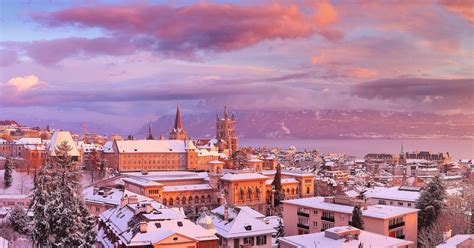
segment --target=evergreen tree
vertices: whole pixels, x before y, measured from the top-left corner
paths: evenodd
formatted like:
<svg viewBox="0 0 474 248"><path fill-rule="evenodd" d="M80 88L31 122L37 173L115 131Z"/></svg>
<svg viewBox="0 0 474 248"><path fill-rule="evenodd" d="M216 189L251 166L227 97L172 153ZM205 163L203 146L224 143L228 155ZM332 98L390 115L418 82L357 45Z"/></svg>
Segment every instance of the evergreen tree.
<svg viewBox="0 0 474 248"><path fill-rule="evenodd" d="M14 231L15 231L22 234L26 233L28 228L28 218L26 213L23 208L18 206L19 205L15 205L12 209L9 214L9 218L8 219Z"/></svg>
<svg viewBox="0 0 474 248"><path fill-rule="evenodd" d="M91 174L92 182L94 182L94 180L95 172L99 170L100 168L99 154L97 153L96 149L92 149L88 156L88 161L89 169L91 170Z"/></svg>
<svg viewBox="0 0 474 248"><path fill-rule="evenodd" d="M41 168L35 180L35 186L33 190L33 198L30 206L33 210L34 214L34 226L32 236L35 245L43 247L90 247L94 246L96 233L95 228L95 223L87 210L81 193L82 189L80 181L80 174L78 166L74 163L68 153L71 149L65 141L57 147L55 152L56 156L51 156L47 158L46 162Z"/></svg>
<svg viewBox="0 0 474 248"><path fill-rule="evenodd" d="M277 164L275 176L273 182L272 181L272 186L275 191L274 201L274 205L275 207L279 205L284 198L282 186L281 181L281 164Z"/></svg>
<svg viewBox="0 0 474 248"><path fill-rule="evenodd" d="M13 164L10 157L7 157L6 164L5 162L4 169L4 182L5 188L9 188L12 184L13 179L12 175L13 169Z"/></svg>
<svg viewBox="0 0 474 248"><path fill-rule="evenodd" d="M355 205L353 209L351 223L352 226L362 230L364 230L364 222L362 216L362 210L359 205Z"/></svg>
<svg viewBox="0 0 474 248"><path fill-rule="evenodd" d="M232 160L234 168L239 169L243 169L244 166L247 162L248 157L246 152L241 150L237 150L239 151L235 151L232 155Z"/></svg>
<svg viewBox="0 0 474 248"><path fill-rule="evenodd" d="M426 228L436 221L440 214L444 206L444 201L446 197L446 192L445 187L437 175L427 186L421 193L416 203L416 208L421 209L418 213L418 229Z"/></svg>

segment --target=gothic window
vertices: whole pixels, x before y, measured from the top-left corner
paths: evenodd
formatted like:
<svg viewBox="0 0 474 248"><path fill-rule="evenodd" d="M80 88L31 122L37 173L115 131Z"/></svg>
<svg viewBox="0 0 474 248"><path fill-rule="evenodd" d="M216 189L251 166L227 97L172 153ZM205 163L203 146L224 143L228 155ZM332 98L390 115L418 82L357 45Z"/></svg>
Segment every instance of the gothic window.
<svg viewBox="0 0 474 248"><path fill-rule="evenodd" d="M170 198L169 201L169 206L173 206L174 204L173 198Z"/></svg>
<svg viewBox="0 0 474 248"><path fill-rule="evenodd" d="M193 200L192 196L189 196L188 201L188 202L190 205L193 204Z"/></svg>
<svg viewBox="0 0 474 248"><path fill-rule="evenodd" d="M182 203L181 201L182 205L186 205L186 198L184 195L182 198Z"/></svg>
<svg viewBox="0 0 474 248"><path fill-rule="evenodd" d="M240 200L244 200L244 190L242 189L240 189L240 198L239 196Z"/></svg>
<svg viewBox="0 0 474 248"><path fill-rule="evenodd" d="M251 200L252 198L252 189L250 188L248 188L248 199Z"/></svg>
<svg viewBox="0 0 474 248"><path fill-rule="evenodd" d="M203 194L201 197L201 204L205 204L205 197Z"/></svg>
<svg viewBox="0 0 474 248"><path fill-rule="evenodd" d="M166 206L167 204L167 200L165 199L163 199L162 204Z"/></svg>
<svg viewBox="0 0 474 248"><path fill-rule="evenodd" d="M212 200L211 195L208 195L207 198L207 202L210 203L211 203L211 198Z"/></svg>
<svg viewBox="0 0 474 248"><path fill-rule="evenodd" d="M295 193L295 189L293 187L291 190L291 195L294 195Z"/></svg>

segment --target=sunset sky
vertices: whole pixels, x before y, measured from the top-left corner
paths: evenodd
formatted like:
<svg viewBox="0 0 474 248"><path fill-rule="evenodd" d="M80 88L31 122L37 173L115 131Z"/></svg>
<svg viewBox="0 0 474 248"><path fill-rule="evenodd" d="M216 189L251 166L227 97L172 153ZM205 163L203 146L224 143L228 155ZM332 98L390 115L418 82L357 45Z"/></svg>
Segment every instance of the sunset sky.
<svg viewBox="0 0 474 248"><path fill-rule="evenodd" d="M35 118L69 121L89 121L129 126L142 124L163 114L173 113L178 100L184 113L196 111L214 111L226 105L232 109L290 110L311 109L371 109L393 111L418 111L442 113L474 113L474 8L471 1L359 1L120 1L3 1L0 7L0 119Z"/></svg>

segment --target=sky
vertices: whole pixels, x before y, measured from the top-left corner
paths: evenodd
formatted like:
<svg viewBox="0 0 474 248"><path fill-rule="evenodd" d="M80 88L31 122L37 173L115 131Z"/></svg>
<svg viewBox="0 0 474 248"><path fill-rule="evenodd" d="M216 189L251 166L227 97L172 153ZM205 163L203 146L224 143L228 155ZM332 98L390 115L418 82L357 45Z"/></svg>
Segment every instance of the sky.
<svg viewBox="0 0 474 248"><path fill-rule="evenodd" d="M450 0L428 1L368 1L360 0L306 1L111 1L88 0L80 1L16 1L0 0L0 119L46 119L76 122L83 121L127 127L139 126L162 115L174 113L177 103L185 114L220 110L225 106L233 110L371 109L384 111L429 112L443 114L474 113L474 5L472 1Z"/></svg>

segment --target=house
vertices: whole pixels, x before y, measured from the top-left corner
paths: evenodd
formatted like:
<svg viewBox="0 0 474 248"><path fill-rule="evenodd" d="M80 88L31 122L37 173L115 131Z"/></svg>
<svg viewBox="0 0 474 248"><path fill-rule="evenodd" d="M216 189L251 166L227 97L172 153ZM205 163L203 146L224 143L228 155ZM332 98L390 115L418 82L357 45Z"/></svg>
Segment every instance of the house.
<svg viewBox="0 0 474 248"><path fill-rule="evenodd" d="M99 247L165 247L188 248L204 248L217 247L218 239L214 234L200 226L195 224L189 220L180 212L168 208L152 200L144 200L140 201L137 196L130 196L124 195L119 206L110 209L99 215L97 242Z"/></svg>
<svg viewBox="0 0 474 248"><path fill-rule="evenodd" d="M280 243L280 248L295 248L318 247L345 248L374 247L395 247L400 248L413 246L413 242L385 236L362 230L349 226L343 226L339 227L335 227L328 229L323 232L292 236L282 237L278 239Z"/></svg>

